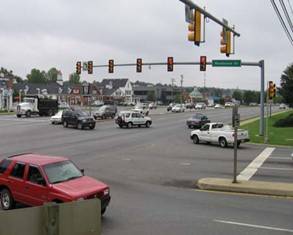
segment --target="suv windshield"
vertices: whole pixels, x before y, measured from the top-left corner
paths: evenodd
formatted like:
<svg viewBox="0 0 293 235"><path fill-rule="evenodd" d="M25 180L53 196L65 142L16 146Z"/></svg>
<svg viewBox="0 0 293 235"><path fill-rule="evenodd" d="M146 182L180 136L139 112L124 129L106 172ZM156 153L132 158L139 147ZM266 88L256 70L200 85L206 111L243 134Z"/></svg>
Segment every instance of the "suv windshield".
<svg viewBox="0 0 293 235"><path fill-rule="evenodd" d="M90 116L85 112L83 111L77 111L75 112L77 116L82 117Z"/></svg>
<svg viewBox="0 0 293 235"><path fill-rule="evenodd" d="M78 168L70 161L68 160L69 161L64 161L46 165L45 164L44 169L48 178L49 182L52 184L54 184L62 182L81 177L83 175L82 174Z"/></svg>

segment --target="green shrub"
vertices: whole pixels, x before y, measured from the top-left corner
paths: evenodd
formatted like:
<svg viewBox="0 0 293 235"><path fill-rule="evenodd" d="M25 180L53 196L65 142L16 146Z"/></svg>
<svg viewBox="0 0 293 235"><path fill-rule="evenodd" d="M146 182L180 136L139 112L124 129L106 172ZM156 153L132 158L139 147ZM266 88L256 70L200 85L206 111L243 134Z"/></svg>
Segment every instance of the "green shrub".
<svg viewBox="0 0 293 235"><path fill-rule="evenodd" d="M278 127L293 127L293 113L291 113L291 114L287 116L287 117L283 119L279 119L279 120L275 122L273 126Z"/></svg>

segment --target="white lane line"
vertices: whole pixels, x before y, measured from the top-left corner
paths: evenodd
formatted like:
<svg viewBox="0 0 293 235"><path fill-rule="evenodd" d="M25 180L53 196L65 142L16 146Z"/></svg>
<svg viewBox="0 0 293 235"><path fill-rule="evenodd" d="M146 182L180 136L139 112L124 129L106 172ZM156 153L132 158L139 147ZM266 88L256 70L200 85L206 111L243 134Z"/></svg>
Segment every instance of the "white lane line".
<svg viewBox="0 0 293 235"><path fill-rule="evenodd" d="M289 157L269 157L269 159L280 160L291 160L291 158ZM292 157L293 157L293 156L292 155Z"/></svg>
<svg viewBox="0 0 293 235"><path fill-rule="evenodd" d="M273 170L288 171L293 171L293 168L283 168L269 167L259 167L262 169Z"/></svg>
<svg viewBox="0 0 293 235"><path fill-rule="evenodd" d="M180 165L185 166L190 166L192 164L187 162L183 162L181 163L180 164Z"/></svg>
<svg viewBox="0 0 293 235"><path fill-rule="evenodd" d="M240 174L237 177L238 180L243 180L248 181L257 171L259 167L261 167L264 162L272 153L275 149L276 148L265 148L262 153L257 156Z"/></svg>
<svg viewBox="0 0 293 235"><path fill-rule="evenodd" d="M293 229L287 229L275 227L266 226L258 225L243 223L235 222L231 221L219 220L213 220L214 222L221 223L236 225L241 226L250 227L254 228L270 230L286 232L293 233Z"/></svg>

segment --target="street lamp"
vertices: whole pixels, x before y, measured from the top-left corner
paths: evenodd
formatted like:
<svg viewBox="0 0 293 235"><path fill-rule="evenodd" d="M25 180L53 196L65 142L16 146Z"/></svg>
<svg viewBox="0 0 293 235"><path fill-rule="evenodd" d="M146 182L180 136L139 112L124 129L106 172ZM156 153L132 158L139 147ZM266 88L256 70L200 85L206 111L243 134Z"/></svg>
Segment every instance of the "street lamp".
<svg viewBox="0 0 293 235"><path fill-rule="evenodd" d="M182 74L180 75L181 79L180 81L181 85L181 106L182 108L183 98L183 82L184 78Z"/></svg>

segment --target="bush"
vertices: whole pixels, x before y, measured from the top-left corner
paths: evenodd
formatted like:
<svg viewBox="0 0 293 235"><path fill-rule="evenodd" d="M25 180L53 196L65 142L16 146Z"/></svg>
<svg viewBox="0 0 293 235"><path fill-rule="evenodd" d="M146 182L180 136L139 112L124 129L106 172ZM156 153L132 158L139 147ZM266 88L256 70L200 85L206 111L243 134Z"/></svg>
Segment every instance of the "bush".
<svg viewBox="0 0 293 235"><path fill-rule="evenodd" d="M281 119L275 122L273 126L278 127L293 127L293 113L291 113L291 114L286 117L287 118Z"/></svg>

